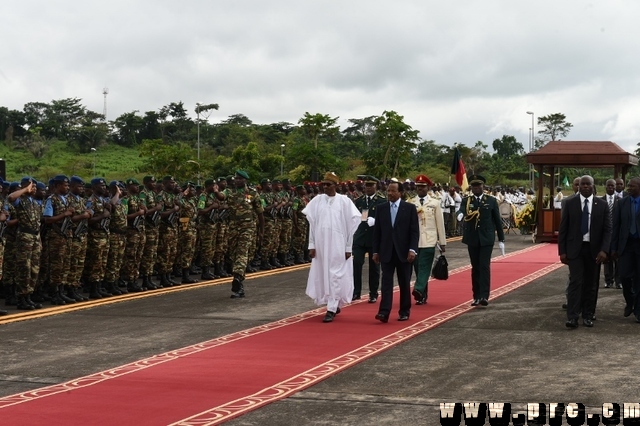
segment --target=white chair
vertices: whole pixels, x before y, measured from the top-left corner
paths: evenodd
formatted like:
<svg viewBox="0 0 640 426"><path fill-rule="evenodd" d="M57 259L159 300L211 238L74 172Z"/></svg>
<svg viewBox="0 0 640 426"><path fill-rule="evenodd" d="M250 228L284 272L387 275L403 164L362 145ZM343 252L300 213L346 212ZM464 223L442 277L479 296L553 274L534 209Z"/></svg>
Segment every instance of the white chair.
<svg viewBox="0 0 640 426"><path fill-rule="evenodd" d="M502 202L499 206L500 215L503 226L506 230L507 235L512 229L515 235L517 233L514 226L514 215L513 208L512 204L506 202Z"/></svg>

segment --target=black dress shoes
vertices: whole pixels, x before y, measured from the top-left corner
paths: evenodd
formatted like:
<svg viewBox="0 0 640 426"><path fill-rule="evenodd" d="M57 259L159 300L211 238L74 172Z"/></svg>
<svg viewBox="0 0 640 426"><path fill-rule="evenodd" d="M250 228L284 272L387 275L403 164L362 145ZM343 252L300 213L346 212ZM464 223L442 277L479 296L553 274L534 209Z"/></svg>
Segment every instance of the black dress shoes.
<svg viewBox="0 0 640 426"><path fill-rule="evenodd" d="M622 289L622 284L620 283L616 283L615 286L616 289Z"/></svg>
<svg viewBox="0 0 640 426"><path fill-rule="evenodd" d="M383 315L385 314L378 313L377 315L376 313L375 319L380 321L383 323L387 323L389 318L388 315Z"/></svg>
<svg viewBox="0 0 640 426"><path fill-rule="evenodd" d="M369 303L376 303L377 301L377 296L370 296L368 302Z"/></svg>
<svg viewBox="0 0 640 426"><path fill-rule="evenodd" d="M574 329L578 327L578 320L576 319L567 320L565 324L567 328L572 328Z"/></svg>
<svg viewBox="0 0 640 426"><path fill-rule="evenodd" d="M478 306L479 302L480 303L479 299L474 299L470 306Z"/></svg>
<svg viewBox="0 0 640 426"><path fill-rule="evenodd" d="M593 327L594 325L593 320L589 318L583 318L583 322L584 326L589 327Z"/></svg>
<svg viewBox="0 0 640 426"><path fill-rule="evenodd" d="M485 298L483 298L479 300L479 304L483 306L488 306L488 304L489 304L487 299Z"/></svg>
<svg viewBox="0 0 640 426"><path fill-rule="evenodd" d="M409 318L409 316L407 315L400 315L398 319L398 321L407 321Z"/></svg>
<svg viewBox="0 0 640 426"><path fill-rule="evenodd" d="M324 323L327 323L332 322L336 314L336 313L329 311L327 311L323 320Z"/></svg>
<svg viewBox="0 0 640 426"><path fill-rule="evenodd" d="M0 308L0 316L7 315L8 315L8 311L2 310Z"/></svg>
<svg viewBox="0 0 640 426"><path fill-rule="evenodd" d="M420 301L423 299L423 295L418 291L414 289L412 292L412 297L413 295L415 302Z"/></svg>
<svg viewBox="0 0 640 426"><path fill-rule="evenodd" d="M631 315L633 311L633 306L631 305L626 305L624 309L624 317L627 317Z"/></svg>
<svg viewBox="0 0 640 426"><path fill-rule="evenodd" d="M565 310L567 309L567 303L563 303L562 305L562 309Z"/></svg>
<svg viewBox="0 0 640 426"><path fill-rule="evenodd" d="M352 301L359 300L361 299L361 296L359 295L354 294L352 298Z"/></svg>

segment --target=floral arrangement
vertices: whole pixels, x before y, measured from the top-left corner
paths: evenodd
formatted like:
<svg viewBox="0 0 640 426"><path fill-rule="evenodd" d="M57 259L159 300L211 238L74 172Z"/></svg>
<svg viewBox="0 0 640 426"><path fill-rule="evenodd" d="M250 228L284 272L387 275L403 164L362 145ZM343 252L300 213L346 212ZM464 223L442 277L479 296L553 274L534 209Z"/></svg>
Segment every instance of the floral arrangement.
<svg viewBox="0 0 640 426"><path fill-rule="evenodd" d="M516 228L522 229L529 229L535 227L537 220L536 201L537 200L533 199L526 204L521 210L516 213L514 220Z"/></svg>

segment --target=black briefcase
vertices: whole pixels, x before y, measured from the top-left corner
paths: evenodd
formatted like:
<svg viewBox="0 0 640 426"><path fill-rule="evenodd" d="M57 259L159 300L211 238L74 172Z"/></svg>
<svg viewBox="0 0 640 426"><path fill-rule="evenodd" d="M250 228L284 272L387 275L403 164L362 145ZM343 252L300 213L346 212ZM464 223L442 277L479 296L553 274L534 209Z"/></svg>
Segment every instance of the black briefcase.
<svg viewBox="0 0 640 426"><path fill-rule="evenodd" d="M433 278L440 280L448 280L448 262L442 253L437 259L432 269L432 274Z"/></svg>

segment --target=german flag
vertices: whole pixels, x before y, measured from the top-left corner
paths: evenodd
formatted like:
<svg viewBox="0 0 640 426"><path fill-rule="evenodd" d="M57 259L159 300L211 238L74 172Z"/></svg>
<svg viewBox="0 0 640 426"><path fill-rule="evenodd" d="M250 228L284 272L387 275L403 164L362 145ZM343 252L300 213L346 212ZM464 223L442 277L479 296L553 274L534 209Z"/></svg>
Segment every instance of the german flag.
<svg viewBox="0 0 640 426"><path fill-rule="evenodd" d="M451 175L455 175L455 180L460 187L461 187L462 191L466 191L469 185L467 179L466 171L464 165L462 161L461 156L457 147L455 147L453 160L451 168Z"/></svg>

